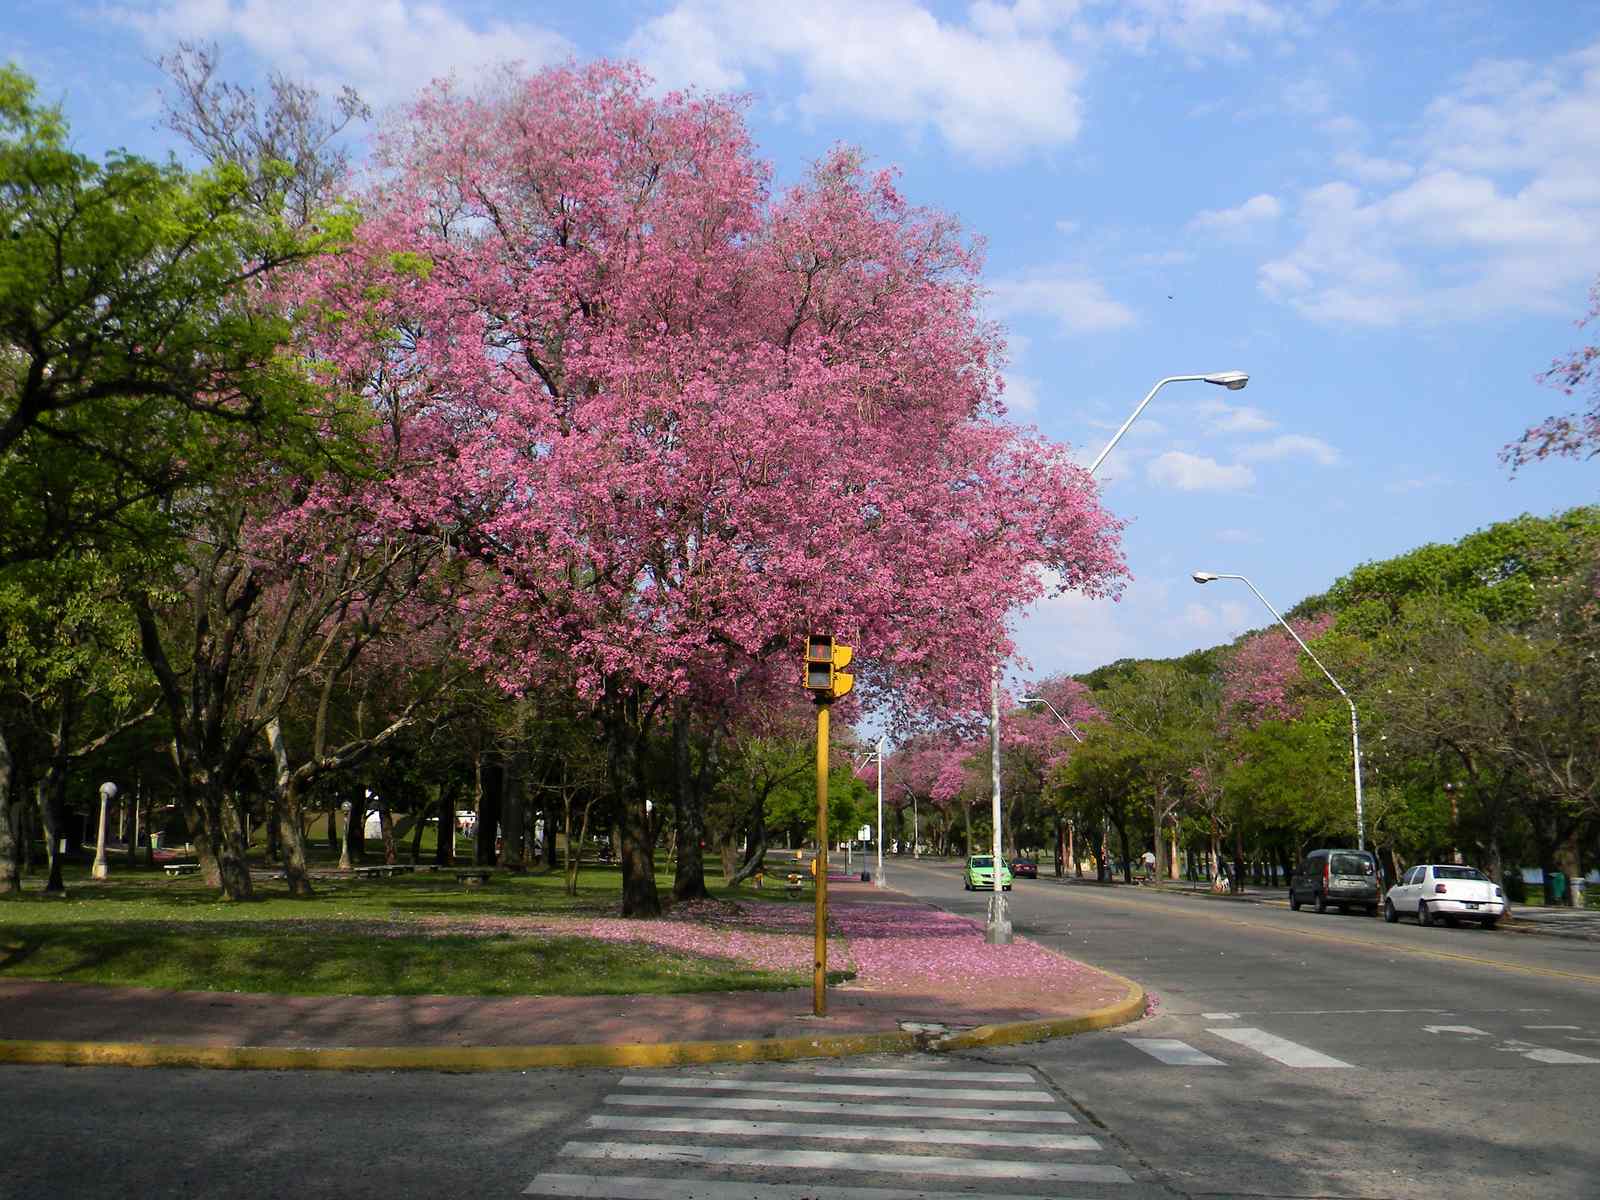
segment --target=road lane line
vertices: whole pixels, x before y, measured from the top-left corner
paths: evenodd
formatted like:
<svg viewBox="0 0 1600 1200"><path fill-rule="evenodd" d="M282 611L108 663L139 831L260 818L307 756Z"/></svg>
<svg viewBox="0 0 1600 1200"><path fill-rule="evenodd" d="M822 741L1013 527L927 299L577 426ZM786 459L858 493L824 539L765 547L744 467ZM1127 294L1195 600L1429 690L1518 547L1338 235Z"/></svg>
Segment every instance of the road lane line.
<svg viewBox="0 0 1600 1200"><path fill-rule="evenodd" d="M815 1184L795 1185L762 1181L758 1186L745 1182L710 1181L700 1178L681 1179L653 1176L602 1176L554 1173L541 1173L522 1194L570 1198L574 1200L749 1200L758 1193L762 1200L816 1200L820 1192ZM943 1193L964 1200L988 1200L979 1194L967 1191L945 1193L920 1187L911 1189L829 1186L824 1190L827 1200L933 1200ZM1063 1200L1059 1192L1050 1196L1024 1195L1007 1192L1004 1200Z"/></svg>
<svg viewBox="0 0 1600 1200"><path fill-rule="evenodd" d="M1487 1031L1468 1026L1446 1025L1425 1025L1421 1028L1426 1032L1433 1033L1451 1033L1485 1037L1489 1036Z"/></svg>
<svg viewBox="0 0 1600 1200"><path fill-rule="evenodd" d="M942 1088L936 1089L911 1087L845 1084L791 1083L742 1079L726 1079L703 1077L658 1078L628 1075L619 1082L622 1087L656 1088L694 1090L719 1090L807 1095L849 1095L886 1099L927 1098L1003 1103L1056 1103L1052 1093L1037 1089Z"/></svg>
<svg viewBox="0 0 1600 1200"><path fill-rule="evenodd" d="M932 1138L945 1145L984 1146L1013 1149L1036 1149L1063 1153L1101 1150L1101 1146L1093 1137L1042 1132L1031 1133L993 1130L926 1129L904 1126L842 1125L804 1122L665 1117L614 1116L596 1113L586 1119L584 1128L625 1131L856 1141L923 1142Z"/></svg>
<svg viewBox="0 0 1600 1200"><path fill-rule="evenodd" d="M1076 1124L1076 1119L1069 1113L1051 1110L961 1107L926 1105L865 1103L846 1101L807 1101L783 1099L768 1102L773 1110L789 1113L831 1114L985 1122L1020 1122L1042 1124ZM633 1107L736 1111L748 1112L753 1101L747 1096L715 1097L703 1096L635 1094L612 1094L603 1099L606 1104Z"/></svg>
<svg viewBox="0 0 1600 1200"><path fill-rule="evenodd" d="M1522 1052L1522 1057L1549 1064L1600 1064L1600 1059L1557 1049L1541 1048Z"/></svg>
<svg viewBox="0 0 1600 1200"><path fill-rule="evenodd" d="M1180 1040L1159 1038L1123 1038L1125 1042L1165 1064L1185 1066L1226 1066L1223 1062L1202 1052Z"/></svg>
<svg viewBox="0 0 1600 1200"><path fill-rule="evenodd" d="M646 1161L690 1165L737 1166L825 1171L859 1171L1015 1179L1036 1179L1069 1182L1132 1183L1131 1176L1120 1167L1095 1164L840 1151L787 1150L763 1147L745 1148L605 1142L568 1142L558 1151L562 1156L610 1161ZM755 1194L761 1194L761 1185L755 1185Z"/></svg>
<svg viewBox="0 0 1600 1200"><path fill-rule="evenodd" d="M1207 1030L1207 1032L1252 1049L1286 1066L1301 1068L1336 1069L1349 1069L1353 1065L1260 1029L1245 1027L1223 1027Z"/></svg>

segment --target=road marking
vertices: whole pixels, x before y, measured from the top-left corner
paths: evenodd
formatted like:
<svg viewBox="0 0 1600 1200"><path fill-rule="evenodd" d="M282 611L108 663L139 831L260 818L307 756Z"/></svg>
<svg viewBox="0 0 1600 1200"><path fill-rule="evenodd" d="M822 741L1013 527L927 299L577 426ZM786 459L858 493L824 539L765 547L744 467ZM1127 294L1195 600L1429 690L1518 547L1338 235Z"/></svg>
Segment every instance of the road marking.
<svg viewBox="0 0 1600 1200"><path fill-rule="evenodd" d="M1600 1058L1589 1057L1558 1049L1541 1048L1522 1052L1525 1058L1549 1064L1600 1064Z"/></svg>
<svg viewBox="0 0 1600 1200"><path fill-rule="evenodd" d="M974 1071L962 1072L912 1069L829 1067L812 1068L810 1073L817 1076L875 1079L925 1080L995 1084L1036 1083L1035 1075L1027 1071L1000 1071L992 1072Z"/></svg>
<svg viewBox="0 0 1600 1200"><path fill-rule="evenodd" d="M1572 1031L1578 1030L1583 1027L1575 1025L1524 1025L1523 1028L1527 1030L1549 1030Z"/></svg>
<svg viewBox="0 0 1600 1200"><path fill-rule="evenodd" d="M817 1184L796 1185L792 1184L730 1182L660 1177L602 1176L548 1173L539 1175L522 1194L573 1198L577 1200L749 1200L758 1193L762 1200L816 1200L820 1193ZM823 1194L830 1200L927 1200L940 1194L923 1188L911 1189L828 1186ZM1006 1200L1059 1200L1059 1196L1019 1195L1008 1192ZM974 1193L961 1192L961 1200L979 1200Z"/></svg>
<svg viewBox="0 0 1600 1200"><path fill-rule="evenodd" d="M1010 1089L1002 1091L984 1088L927 1088L842 1084L792 1083L698 1077L659 1078L628 1075L619 1082L623 1087L656 1087L674 1089L723 1090L808 1095L851 1095L884 1099L927 1098L1012 1103L1054 1103L1056 1098L1048 1092L1036 1089Z"/></svg>
<svg viewBox="0 0 1600 1200"><path fill-rule="evenodd" d="M1124 1041L1165 1064L1185 1066L1225 1066L1222 1061L1214 1058L1177 1039L1153 1038L1125 1038Z"/></svg>
<svg viewBox="0 0 1600 1200"><path fill-rule="evenodd" d="M1423 1030L1430 1033L1451 1033L1475 1036L1489 1036L1487 1032L1470 1026L1441 1025L1424 1025Z"/></svg>
<svg viewBox="0 0 1600 1200"><path fill-rule="evenodd" d="M1237 1012L1206 1012L1201 1014L1203 1019L1208 1020L1229 1020L1238 1019L1241 1014Z"/></svg>
<svg viewBox="0 0 1600 1200"><path fill-rule="evenodd" d="M765 1147L741 1148L606 1142L568 1142L558 1153L573 1157L611 1161L649 1161L691 1165L742 1166L827 1171L850 1170L1013 1179L1039 1179L1068 1182L1130 1183L1131 1177L1123 1168L1107 1165L839 1151L785 1150ZM762 1185L755 1185L755 1194L762 1194Z"/></svg>
<svg viewBox="0 0 1600 1200"><path fill-rule="evenodd" d="M990 1130L939 1129L936 1134L922 1128L901 1126L839 1125L822 1123L667 1117L612 1116L600 1114L587 1117L585 1128L630 1131L861 1141L921 1142L935 1136L944 1145L985 1146L1070 1152L1101 1150L1094 1137L1043 1132L1027 1133Z"/></svg>
<svg viewBox="0 0 1600 1200"><path fill-rule="evenodd" d="M769 1102L771 1108L784 1112L870 1116L989 1122L1021 1122L1051 1124L1076 1124L1072 1114L1058 1111L996 1108L948 1107L928 1105L863 1103L847 1101L804 1101L784 1099ZM604 1103L623 1106L686 1109L749 1111L753 1101L745 1096L717 1097L635 1094L614 1094L605 1097Z"/></svg>
<svg viewBox="0 0 1600 1200"><path fill-rule="evenodd" d="M1352 1068L1350 1064L1262 1030L1248 1027L1225 1027L1207 1030L1207 1032L1250 1048L1286 1066L1304 1068Z"/></svg>

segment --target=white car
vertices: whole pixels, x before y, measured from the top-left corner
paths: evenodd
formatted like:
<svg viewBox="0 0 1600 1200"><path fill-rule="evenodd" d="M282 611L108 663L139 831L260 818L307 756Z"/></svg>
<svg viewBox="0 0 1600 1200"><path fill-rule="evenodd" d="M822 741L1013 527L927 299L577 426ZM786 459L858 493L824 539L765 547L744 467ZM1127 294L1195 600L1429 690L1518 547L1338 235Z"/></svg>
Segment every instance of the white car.
<svg viewBox="0 0 1600 1200"><path fill-rule="evenodd" d="M1491 929L1504 914L1506 907L1504 891L1476 868L1452 864L1425 864L1413 867L1387 893L1383 907L1384 920L1393 923L1403 915L1415 915L1420 925L1429 926L1440 920L1454 927L1460 919L1478 922Z"/></svg>

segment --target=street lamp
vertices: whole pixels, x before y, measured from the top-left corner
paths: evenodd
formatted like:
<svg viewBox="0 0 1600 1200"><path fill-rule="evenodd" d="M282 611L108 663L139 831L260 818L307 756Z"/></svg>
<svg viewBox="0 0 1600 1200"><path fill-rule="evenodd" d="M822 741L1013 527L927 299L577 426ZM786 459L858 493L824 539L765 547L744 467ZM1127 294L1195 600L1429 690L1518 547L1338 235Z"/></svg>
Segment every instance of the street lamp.
<svg viewBox="0 0 1600 1200"><path fill-rule="evenodd" d="M883 755L887 735L879 737L872 754L861 762L861 766L875 760L877 765L877 863L873 881L875 886L881 888L886 886L883 876Z"/></svg>
<svg viewBox="0 0 1600 1200"><path fill-rule="evenodd" d="M1198 585L1221 579L1233 579L1244 583L1316 665L1349 706L1351 719L1355 812L1358 850L1364 850L1364 817L1358 720L1356 707L1350 696L1289 624L1267 600L1249 579L1240 574L1194 571L1191 576Z"/></svg>
<svg viewBox="0 0 1600 1200"><path fill-rule="evenodd" d="M1001 807L999 749L999 663L992 669L990 740L991 744L994 836L994 889L989 906L986 939L990 944L1010 944L1011 925L1006 913L1000 878ZM1248 384L1249 376L1245 371L1231 370L1219 372L1170 376L1158 380L1119 428L1089 467L1087 473L1092 477L1115 446L1159 391L1170 382L1200 381L1223 387L1231 391L1241 390Z"/></svg>
<svg viewBox="0 0 1600 1200"><path fill-rule="evenodd" d="M92 868L92 877L96 879L107 879L109 872L106 854L108 804L118 795L118 788L114 782L106 781L99 787L99 795L101 803L98 828L96 855Z"/></svg>
<svg viewBox="0 0 1600 1200"><path fill-rule="evenodd" d="M1025 704L1043 703L1080 746L1084 740L1048 699L1043 697L1021 696L1019 702ZM1063 863L1062 858L1065 845L1062 835L1061 819L1058 814L1056 823L1055 872L1059 879L1063 873Z"/></svg>

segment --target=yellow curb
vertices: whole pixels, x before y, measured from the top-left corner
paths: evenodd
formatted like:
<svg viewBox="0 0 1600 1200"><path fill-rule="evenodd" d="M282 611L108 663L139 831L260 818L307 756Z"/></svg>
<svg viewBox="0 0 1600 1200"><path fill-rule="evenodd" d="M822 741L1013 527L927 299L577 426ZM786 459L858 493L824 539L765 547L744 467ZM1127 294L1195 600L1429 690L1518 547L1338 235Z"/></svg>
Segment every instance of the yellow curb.
<svg viewBox="0 0 1600 1200"><path fill-rule="evenodd" d="M1111 1004L1075 1017L991 1024L943 1037L934 1042L932 1048L941 1051L963 1050L1016 1044L1066 1036L1128 1023L1143 1015L1146 1004L1146 992L1137 982L1100 968L1092 968L1126 986L1125 996Z"/></svg>
<svg viewBox="0 0 1600 1200"><path fill-rule="evenodd" d="M419 1070L458 1073L481 1071L551 1068L653 1068L706 1063L774 1061L913 1051L919 1047L916 1034L897 1032L717 1042L713 1041L647 1044L594 1044L507 1046L307 1048L94 1042L0 1041L0 1063L19 1064L277 1070Z"/></svg>

